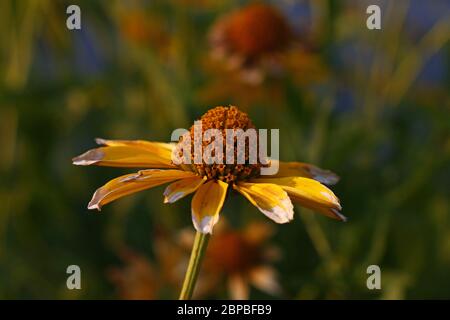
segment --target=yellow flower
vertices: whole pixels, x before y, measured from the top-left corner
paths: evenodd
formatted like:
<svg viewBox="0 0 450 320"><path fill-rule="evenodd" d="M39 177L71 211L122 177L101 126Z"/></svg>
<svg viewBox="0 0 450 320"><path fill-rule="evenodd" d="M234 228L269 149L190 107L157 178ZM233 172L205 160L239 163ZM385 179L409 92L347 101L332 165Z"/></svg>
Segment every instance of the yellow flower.
<svg viewBox="0 0 450 320"><path fill-rule="evenodd" d="M237 191L269 218L278 223L287 223L293 219L293 201L305 207L339 220L346 220L340 212L341 206L338 199L331 190L322 184L335 184L339 178L333 173L309 164L297 162L279 162L279 170L277 174L263 177L259 175L261 164L215 164L175 165L172 161L172 153L177 151L176 144L142 141L111 140L97 139L97 143L104 146L89 151L73 159L74 165L92 165L118 167L130 167L147 168L136 173L124 175L110 181L96 191L88 205L88 209L100 209L105 204L127 195L164 184L170 183L164 191L164 203L172 203L194 192L191 207L192 218L195 229L202 233L212 233L213 227L218 221L220 213L228 192ZM247 115L233 106L226 107L220 106L210 110L200 118L203 132L212 128L223 130L228 129L240 129L245 130L255 127ZM194 125L189 134L194 135Z"/></svg>

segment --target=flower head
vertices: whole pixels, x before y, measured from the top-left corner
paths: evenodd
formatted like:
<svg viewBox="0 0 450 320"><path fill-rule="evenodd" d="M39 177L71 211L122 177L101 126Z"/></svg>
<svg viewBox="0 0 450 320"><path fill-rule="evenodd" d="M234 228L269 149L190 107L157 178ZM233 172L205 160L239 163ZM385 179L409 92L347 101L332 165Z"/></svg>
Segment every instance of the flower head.
<svg viewBox="0 0 450 320"><path fill-rule="evenodd" d="M274 65L273 63L277 54L281 53L294 43L293 32L286 18L274 7L270 5L261 3L255 3L244 7L224 16L217 21L212 28L210 36L210 41L213 52L213 56L226 61L228 66L232 69L240 69L244 80L254 83L262 81L262 66Z"/></svg>
<svg viewBox="0 0 450 320"><path fill-rule="evenodd" d="M338 199L331 190L322 184L335 184L339 178L333 173L309 164L297 162L279 162L279 172L271 176L260 176L258 172L262 165L259 163L253 164L248 161L248 153L245 149L245 164L224 164L208 163L202 158L202 163L190 165L176 165L172 160L172 154L178 153L178 147L186 143L182 138L178 145L158 142L96 139L103 146L88 151L72 160L74 165L92 165L118 167L130 167L147 168L136 173L124 175L110 181L96 191L88 205L88 209L100 210L103 205L127 195L161 185L169 183L164 192L164 203L172 203L194 192L191 208L193 224L197 231L204 233L212 233L214 225L218 222L220 213L228 192L237 191L269 218L278 223L286 223L293 219L293 201L303 206L338 220L346 220L340 213L341 207ZM255 128L246 114L233 106L226 107L220 106L208 111L201 119L201 123L207 128L213 128L218 130ZM195 154L190 155L195 158Z"/></svg>
<svg viewBox="0 0 450 320"><path fill-rule="evenodd" d="M244 145L245 163L241 164L233 163L229 164L225 164L228 150L222 153L221 163L206 164L204 160L199 164L193 165L193 170L201 176L205 176L209 179L215 179L230 183L258 176L261 167L260 163L251 164L249 161L249 145ZM221 145L226 146L226 130L231 130L242 129L240 130L256 129L256 128L246 113L233 106L227 107L219 106L208 111L200 118L202 135L210 129L219 129L222 137ZM191 163L195 158L195 143L202 143L202 155L209 144L207 141L201 141L195 135L195 124L190 129L189 138L191 153ZM237 159L238 146L237 141L233 141L233 150L229 151L233 153L233 160ZM177 147L184 148L185 144L182 138Z"/></svg>
<svg viewBox="0 0 450 320"><path fill-rule="evenodd" d="M268 53L273 53L285 49L291 40L292 32L289 25L283 15L275 8L269 5L260 3L255 3L234 12L228 16L218 24L212 34L212 40L219 46L224 46L224 49L231 51L244 57L250 62Z"/></svg>

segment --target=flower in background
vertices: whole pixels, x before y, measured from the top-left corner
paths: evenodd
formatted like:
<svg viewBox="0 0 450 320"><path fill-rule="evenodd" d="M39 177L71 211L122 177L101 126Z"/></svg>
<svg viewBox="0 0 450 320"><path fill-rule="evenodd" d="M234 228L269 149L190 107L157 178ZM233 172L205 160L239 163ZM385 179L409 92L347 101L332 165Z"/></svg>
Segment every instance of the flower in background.
<svg viewBox="0 0 450 320"><path fill-rule="evenodd" d="M283 51L290 45L293 38L292 30L284 16L274 7L260 3L256 3L237 10L220 18L212 28L210 38L213 56L225 61L229 68L235 70L239 70L244 80L251 83L258 83L262 81L264 69L272 68L274 72L277 66L276 63L276 55Z"/></svg>
<svg viewBox="0 0 450 320"><path fill-rule="evenodd" d="M252 222L241 230L232 229L225 219L215 229L214 237L210 240L204 263L204 271L200 274L196 296L198 298L211 297L221 293L224 287L231 299L248 299L251 286L273 296L278 296L283 293L278 282L278 275L272 264L280 259L281 254L279 248L268 242L274 234L274 229L271 225L261 222ZM118 298L128 300L152 300L171 296L172 292L177 290L187 263L189 250L194 237L193 229L184 229L174 234L160 231L155 234L153 241L154 258L151 260L146 256L126 247L118 249L118 255L122 262L122 266L115 266L110 268L107 273L108 277L116 289Z"/></svg>
<svg viewBox="0 0 450 320"><path fill-rule="evenodd" d="M221 284L225 281L229 296L233 299L248 299L249 295L250 285L272 296L280 295L282 291L277 278L277 271L270 265L280 257L280 253L277 247L269 244L268 241L273 234L273 229L269 224L258 222L253 222L248 225L242 230L232 230L229 225L223 223L218 226L213 238L211 238L207 251L204 263L204 270L201 274L198 284L198 291L197 297L202 297L209 296L213 293L217 293L222 288Z"/></svg>
<svg viewBox="0 0 450 320"><path fill-rule="evenodd" d="M268 4L258 3L248 5L223 16L212 26L210 34L210 59L203 59L203 68L210 78L208 82L198 93L199 103L209 103L213 101L220 103L232 100L238 104L247 106L271 104L280 107L288 104L286 93L286 83L280 80L290 79L294 84L300 87L309 87L313 85L325 83L329 78L329 72L318 51L317 46L304 36L299 36L283 13L275 7Z"/></svg>
<svg viewBox="0 0 450 320"><path fill-rule="evenodd" d="M164 203L172 203L193 193L191 208L192 220L195 228L199 233L208 234L212 233L214 225L218 222L220 213L228 192L235 191L242 195L265 215L277 223L287 223L293 219L294 214L292 201L330 217L342 221L346 219L340 212L341 206L337 197L322 183L331 184L336 183L338 179L335 174L312 165L298 162L279 162L279 170L277 174L263 178L259 175L262 164L258 163L232 164L209 164L205 163L192 165L175 165L172 160L172 153L178 150L177 146L186 144L181 138L178 145L138 140L134 141L97 139L97 143L104 145L88 151L72 160L74 165L96 165L100 166L149 168L121 176L110 181L96 191L88 205L88 209L100 209L106 204L125 196L157 186L169 183L164 192ZM234 106L225 107L220 106L210 110L201 117L203 134L207 129L254 129L255 127L249 117ZM194 144L194 125L190 129L191 143ZM222 161L226 163L226 151L224 151ZM234 150L237 150L237 141L234 141ZM246 150L245 159L248 159L248 150ZM226 146L225 136L222 146ZM202 144L204 149L209 145ZM191 157L194 163L194 153Z"/></svg>
<svg viewBox="0 0 450 320"><path fill-rule="evenodd" d="M157 271L157 267L152 264L147 258L128 249L123 249L119 251L119 255L124 264L122 268L117 267L111 268L108 273L109 278L115 286L117 290L117 294L120 299L131 300L152 300L158 298L158 294L161 289L162 284Z"/></svg>
<svg viewBox="0 0 450 320"><path fill-rule="evenodd" d="M237 71L242 81L241 82L252 84L260 84L264 79L266 75L277 75L288 69L294 69L303 73L311 68L314 72L319 70L320 61L307 51L298 40L288 20L276 7L262 3L253 3L223 16L213 25L210 35L211 53L216 60L224 61L227 68L232 71Z"/></svg>
<svg viewBox="0 0 450 320"><path fill-rule="evenodd" d="M140 254L124 246L118 250L118 255L122 262L121 268L116 266L109 269L107 274L109 279L115 286L117 290L117 294L120 299L141 300L150 300L163 298L166 296L171 296L176 291L182 278L187 259L187 254L184 246L181 246L178 237L174 237L164 230L159 229L154 235L152 242L153 248L154 258L151 260L143 254Z"/></svg>

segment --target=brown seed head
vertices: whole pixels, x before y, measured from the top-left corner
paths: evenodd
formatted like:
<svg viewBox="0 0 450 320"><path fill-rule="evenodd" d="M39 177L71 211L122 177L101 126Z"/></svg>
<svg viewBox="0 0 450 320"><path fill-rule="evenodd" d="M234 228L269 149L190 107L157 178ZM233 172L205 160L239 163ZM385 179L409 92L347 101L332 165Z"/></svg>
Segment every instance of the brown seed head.
<svg viewBox="0 0 450 320"><path fill-rule="evenodd" d="M246 139L245 148L245 164L237 164L238 145L236 135L234 138L233 146L227 146L226 140L226 129L241 129L245 131L248 129L256 129L247 114L241 111L236 106L218 106L206 112L200 119L202 126L202 138L205 131L209 129L219 129L222 135L223 155L222 164L209 164L205 163L202 157L202 164L194 164L195 154L195 149L194 144L197 143L202 146L202 155L205 149L212 141L196 141L195 130L195 124L190 129L191 155L191 161L194 170L201 176L205 176L209 179L217 179L228 183L232 183L239 180L244 180L258 176L260 171L261 165L260 163L253 164L249 163L249 141ZM226 164L226 155L234 152L234 160L233 164ZM180 138L179 146L183 146L185 142Z"/></svg>
<svg viewBox="0 0 450 320"><path fill-rule="evenodd" d="M257 58L263 54L272 53L284 49L288 44L292 35L291 30L284 16L275 8L266 4L259 3L250 5L242 9L231 15L225 28L225 40L231 50L240 54L246 57L250 60Z"/></svg>

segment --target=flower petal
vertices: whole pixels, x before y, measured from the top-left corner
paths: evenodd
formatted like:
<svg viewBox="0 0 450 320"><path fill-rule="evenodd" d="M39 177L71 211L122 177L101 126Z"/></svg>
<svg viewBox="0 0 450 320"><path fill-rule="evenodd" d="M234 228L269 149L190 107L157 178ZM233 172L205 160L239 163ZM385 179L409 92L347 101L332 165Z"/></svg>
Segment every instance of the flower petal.
<svg viewBox="0 0 450 320"><path fill-rule="evenodd" d="M96 139L98 144L104 144L105 146L90 150L81 155L72 159L74 165L92 165L118 167L135 167L158 168L177 168L172 163L171 158L173 145L162 143L138 140L134 141Z"/></svg>
<svg viewBox="0 0 450 320"><path fill-rule="evenodd" d="M219 218L219 214L224 202L228 186L228 184L222 181L212 180L202 185L201 185L194 195L191 206L193 223L196 230L202 233L212 233L213 226L216 224Z"/></svg>
<svg viewBox="0 0 450 320"><path fill-rule="evenodd" d="M341 206L339 200L330 189L315 180L302 177L285 177L283 178L271 178L267 179L263 178L259 178L252 180L252 182L265 184L270 182L278 185L289 194L291 199L305 207L321 213L332 218L345 221L346 217L340 214Z"/></svg>
<svg viewBox="0 0 450 320"><path fill-rule="evenodd" d="M293 219L293 206L287 193L280 187L274 184L268 183L245 183L241 182L234 186L235 189L243 195L265 215L277 223L287 223Z"/></svg>
<svg viewBox="0 0 450 320"><path fill-rule="evenodd" d="M111 140L100 138L96 138L95 140L97 144L101 145L110 146L134 146L147 149L153 152L161 155L170 156L176 145L177 144L171 143L154 142L143 140Z"/></svg>
<svg viewBox="0 0 450 320"><path fill-rule="evenodd" d="M194 192L205 182L206 178L202 178L197 176L196 177L188 178L174 182L167 186L164 192L164 203L173 203L186 196Z"/></svg>
<svg viewBox="0 0 450 320"><path fill-rule="evenodd" d="M271 176L266 177L269 178L292 177L304 177L313 179L327 185L332 185L336 184L339 180L339 176L329 170L325 170L311 164L299 162L286 162L278 161L279 169L278 174Z"/></svg>
<svg viewBox="0 0 450 320"><path fill-rule="evenodd" d="M96 209L100 211L102 206L110 202L127 195L153 187L169 182L180 179L194 177L193 173L177 170L142 170L137 173L124 175L110 181L100 188L97 189L88 205L88 209Z"/></svg>

